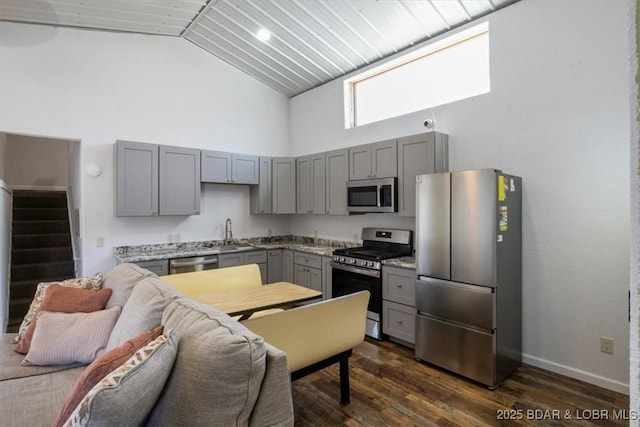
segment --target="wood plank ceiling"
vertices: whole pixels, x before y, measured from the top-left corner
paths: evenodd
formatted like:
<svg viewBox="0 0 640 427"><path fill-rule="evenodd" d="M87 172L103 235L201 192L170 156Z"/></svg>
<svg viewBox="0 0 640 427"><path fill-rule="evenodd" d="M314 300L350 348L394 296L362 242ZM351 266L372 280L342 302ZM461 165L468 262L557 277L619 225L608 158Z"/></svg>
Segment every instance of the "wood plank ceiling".
<svg viewBox="0 0 640 427"><path fill-rule="evenodd" d="M440 34L486 15L520 0L123 0L0 0L0 20L7 21L182 37L287 96L292 97ZM255 36L260 28L268 29L272 36L267 42Z"/></svg>

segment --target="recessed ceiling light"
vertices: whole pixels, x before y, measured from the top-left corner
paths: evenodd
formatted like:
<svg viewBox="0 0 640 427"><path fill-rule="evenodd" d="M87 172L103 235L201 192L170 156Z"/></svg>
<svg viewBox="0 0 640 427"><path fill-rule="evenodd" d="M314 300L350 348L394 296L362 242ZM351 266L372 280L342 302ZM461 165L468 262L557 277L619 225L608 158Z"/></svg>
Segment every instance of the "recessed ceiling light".
<svg viewBox="0 0 640 427"><path fill-rule="evenodd" d="M258 39L259 39L264 42L268 41L271 37L271 33L268 29L264 28L260 28L262 29L259 29L256 35Z"/></svg>

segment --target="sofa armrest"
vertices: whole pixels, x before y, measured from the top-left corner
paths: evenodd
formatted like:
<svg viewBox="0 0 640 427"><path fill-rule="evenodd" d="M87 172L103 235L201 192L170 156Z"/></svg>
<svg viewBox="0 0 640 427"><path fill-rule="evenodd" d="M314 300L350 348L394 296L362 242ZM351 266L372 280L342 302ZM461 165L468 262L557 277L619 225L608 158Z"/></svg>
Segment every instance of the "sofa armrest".
<svg viewBox="0 0 640 427"><path fill-rule="evenodd" d="M235 289L243 289L262 286L260 270L257 264L250 264L238 266L194 272L183 273L161 276L160 278L171 285L178 290L185 296L190 297L217 292L222 292Z"/></svg>
<svg viewBox="0 0 640 427"><path fill-rule="evenodd" d="M284 351L287 355L289 371L294 372L318 362L352 349L364 341L367 308L370 295L369 291L362 291L357 293L344 296L244 321L244 325L255 333L262 336L268 343Z"/></svg>

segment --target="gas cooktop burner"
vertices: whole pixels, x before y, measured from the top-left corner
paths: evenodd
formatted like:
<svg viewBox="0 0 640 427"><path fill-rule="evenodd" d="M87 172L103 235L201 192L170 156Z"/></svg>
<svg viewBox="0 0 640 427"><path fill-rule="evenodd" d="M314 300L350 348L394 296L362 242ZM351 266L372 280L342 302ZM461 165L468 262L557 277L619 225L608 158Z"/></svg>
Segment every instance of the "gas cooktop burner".
<svg viewBox="0 0 640 427"><path fill-rule="evenodd" d="M377 261L409 255L411 253L407 251L391 251L379 248L355 247L357 248L347 248L334 250L333 254L336 255L346 256L363 259Z"/></svg>
<svg viewBox="0 0 640 427"><path fill-rule="evenodd" d="M333 255L333 261L340 264L379 270L381 269L381 261L388 259L411 255L412 251L412 235L411 231L404 230L384 229L364 228L362 234L363 242L363 246L351 248L343 248L334 250Z"/></svg>

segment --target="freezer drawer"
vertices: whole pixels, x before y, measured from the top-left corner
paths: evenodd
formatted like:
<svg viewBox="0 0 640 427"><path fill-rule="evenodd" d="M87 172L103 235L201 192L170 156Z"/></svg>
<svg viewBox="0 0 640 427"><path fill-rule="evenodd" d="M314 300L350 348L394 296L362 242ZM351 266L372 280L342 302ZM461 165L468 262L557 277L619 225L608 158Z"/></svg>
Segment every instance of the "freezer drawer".
<svg viewBox="0 0 640 427"><path fill-rule="evenodd" d="M495 339L495 334L485 333L417 314L416 319L416 335L415 352L416 358L433 364L490 386L496 386Z"/></svg>
<svg viewBox="0 0 640 427"><path fill-rule="evenodd" d="M490 331L495 329L495 288L472 285L424 277L416 281L416 304L418 311L431 316L451 321L455 323L463 324Z"/></svg>

